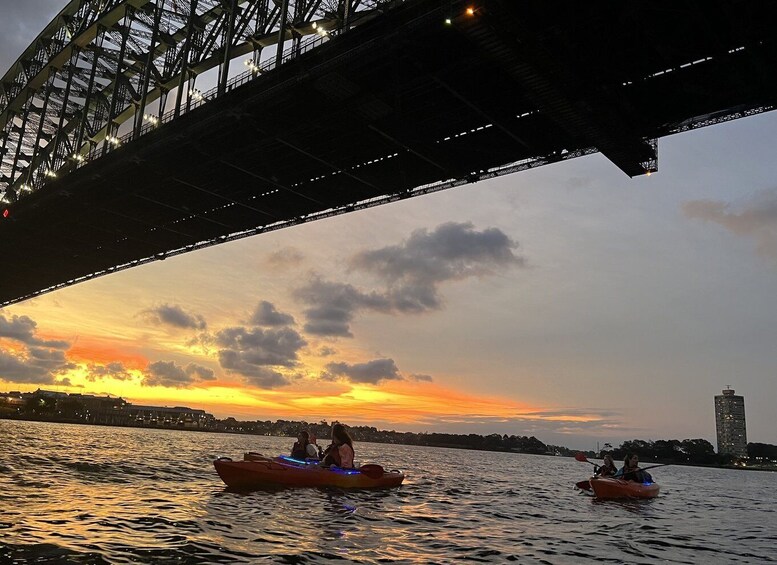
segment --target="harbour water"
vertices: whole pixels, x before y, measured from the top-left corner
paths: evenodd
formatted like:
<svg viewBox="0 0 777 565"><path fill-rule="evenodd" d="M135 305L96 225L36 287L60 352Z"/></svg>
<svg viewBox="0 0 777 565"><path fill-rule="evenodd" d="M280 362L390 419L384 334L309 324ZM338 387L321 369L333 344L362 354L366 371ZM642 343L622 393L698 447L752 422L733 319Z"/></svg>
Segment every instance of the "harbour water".
<svg viewBox="0 0 777 565"><path fill-rule="evenodd" d="M336 489L278 489L240 493L227 490L213 469L212 460L220 456L239 458L249 450L275 455L289 450L294 438L284 438L0 420L0 564L251 563L510 563L769 563L777 560L777 473L667 466L652 471L663 489L658 499L642 501L598 501L577 491L572 484L587 476L591 466L569 458L362 443L356 443L357 460L404 470L408 478L400 488L374 491L347 491Z"/></svg>

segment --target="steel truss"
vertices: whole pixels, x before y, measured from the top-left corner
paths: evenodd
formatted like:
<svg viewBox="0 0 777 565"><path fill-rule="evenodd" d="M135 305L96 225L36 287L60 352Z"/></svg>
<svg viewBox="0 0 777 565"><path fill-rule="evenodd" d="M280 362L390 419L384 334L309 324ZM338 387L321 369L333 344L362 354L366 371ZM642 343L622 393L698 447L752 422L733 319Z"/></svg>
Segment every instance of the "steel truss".
<svg viewBox="0 0 777 565"><path fill-rule="evenodd" d="M260 73L295 56L379 10L386 0L72 0L28 47L0 81L0 202L13 202L41 188L45 183L105 154L122 143L138 137L160 123L168 121ZM197 77L218 66L218 83L211 93L197 90ZM230 80L230 65L236 57L246 56L247 71ZM275 58L262 63L262 49L276 46Z"/></svg>

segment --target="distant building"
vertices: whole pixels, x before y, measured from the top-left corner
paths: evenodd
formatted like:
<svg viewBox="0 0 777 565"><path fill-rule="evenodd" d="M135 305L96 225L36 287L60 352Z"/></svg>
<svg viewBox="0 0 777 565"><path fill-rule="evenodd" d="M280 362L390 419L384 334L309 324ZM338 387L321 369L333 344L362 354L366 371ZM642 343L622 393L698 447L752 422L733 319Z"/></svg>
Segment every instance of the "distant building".
<svg viewBox="0 0 777 565"><path fill-rule="evenodd" d="M747 457L747 444L744 400L743 396L735 395L735 390L728 388L722 391L722 395L715 396L715 409L717 436L717 449L719 454L729 454L739 457Z"/></svg>
<svg viewBox="0 0 777 565"><path fill-rule="evenodd" d="M0 393L0 417L19 417L37 420L125 426L159 427L208 430L216 430L217 422L213 415L202 410L185 407L166 407L134 405L119 397L106 396L102 397L89 394L57 392L39 389L31 393L22 393L15 391L8 393Z"/></svg>
<svg viewBox="0 0 777 565"><path fill-rule="evenodd" d="M193 409L186 407L164 407L127 404L124 408L124 412L132 425L159 427L169 427L211 429L215 428L215 417L201 409Z"/></svg>

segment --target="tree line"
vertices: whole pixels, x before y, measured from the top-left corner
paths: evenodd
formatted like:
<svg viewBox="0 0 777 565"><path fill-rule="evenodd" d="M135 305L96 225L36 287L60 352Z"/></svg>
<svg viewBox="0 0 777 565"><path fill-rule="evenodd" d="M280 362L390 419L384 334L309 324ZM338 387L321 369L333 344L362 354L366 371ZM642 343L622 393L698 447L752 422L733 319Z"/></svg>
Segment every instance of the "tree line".
<svg viewBox="0 0 777 565"><path fill-rule="evenodd" d="M577 451L561 446L546 444L533 436L512 435L495 433L486 435L431 432L402 432L382 430L368 426L349 426L349 430L356 441L424 446L567 456L574 456ZM585 451L587 457L600 458L607 452L618 462L623 460L628 453L637 453L642 462L668 463L698 465L730 465L736 463L737 458L730 454L717 454L709 441L703 439L665 440L645 440L636 439L623 442L618 448L606 442L601 452ZM0 401L0 417L72 422L84 422L85 406L77 397L54 398L41 394L30 394L21 406L12 407ZM307 430L325 442L331 435L331 425L324 420L316 423L289 420L263 421L239 421L231 417L222 420L212 419L205 431L212 431L294 437L302 430ZM747 443L748 459L758 462L777 462L777 446L763 443ZM123 399L104 399L109 405L102 408L114 415L123 412Z"/></svg>
<svg viewBox="0 0 777 565"><path fill-rule="evenodd" d="M649 462L697 465L720 465L725 466L737 463L740 458L730 453L716 453L712 444L708 441L703 439L665 440L643 440L636 439L623 442L619 447L614 448L609 444L604 444L604 448L600 453L586 452L587 457L603 457L605 453L610 454L618 465L628 454L637 454L643 464ZM763 443L747 443L747 449L748 459L766 462L777 461L777 446Z"/></svg>

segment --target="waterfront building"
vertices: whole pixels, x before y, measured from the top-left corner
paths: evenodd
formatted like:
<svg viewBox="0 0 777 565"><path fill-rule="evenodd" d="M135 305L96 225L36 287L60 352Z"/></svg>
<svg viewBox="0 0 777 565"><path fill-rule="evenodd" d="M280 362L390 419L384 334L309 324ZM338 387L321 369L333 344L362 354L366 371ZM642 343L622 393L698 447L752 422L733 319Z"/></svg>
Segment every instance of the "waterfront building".
<svg viewBox="0 0 777 565"><path fill-rule="evenodd" d="M715 396L715 409L717 436L717 449L719 454L729 454L739 457L747 457L747 444L744 400L743 396L735 394L735 390L728 387L721 394Z"/></svg>
<svg viewBox="0 0 777 565"><path fill-rule="evenodd" d="M56 392L39 389L31 393L22 393L15 391L8 393L0 393L0 417L14 417L37 420L125 426L158 427L209 430L216 430L216 418L203 410L184 407L167 407L136 405L128 403L120 397L106 396L102 397L90 394Z"/></svg>
<svg viewBox="0 0 777 565"><path fill-rule="evenodd" d="M215 417L201 409L193 409L186 407L164 407L127 404L123 409L131 425L158 427L170 427L202 429L215 429Z"/></svg>

